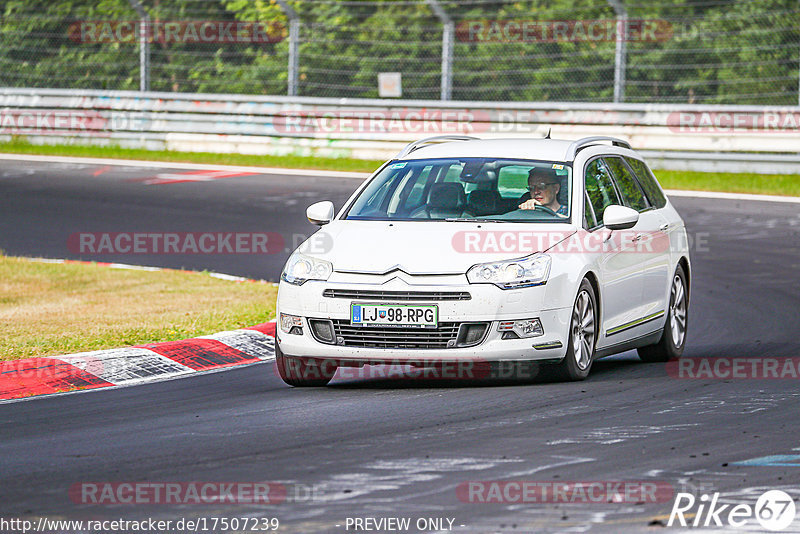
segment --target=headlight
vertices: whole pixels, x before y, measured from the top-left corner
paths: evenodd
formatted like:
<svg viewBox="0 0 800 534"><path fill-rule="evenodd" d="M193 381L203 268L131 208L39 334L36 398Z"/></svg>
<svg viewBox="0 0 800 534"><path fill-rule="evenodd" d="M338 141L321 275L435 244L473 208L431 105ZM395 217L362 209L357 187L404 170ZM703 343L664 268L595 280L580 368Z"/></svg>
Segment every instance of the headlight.
<svg viewBox="0 0 800 534"><path fill-rule="evenodd" d="M289 283L297 285L301 285L309 280L327 280L332 272L333 268L330 262L302 254L298 252L294 252L288 260L281 275L281 279Z"/></svg>
<svg viewBox="0 0 800 534"><path fill-rule="evenodd" d="M528 257L511 260L474 265L467 273L469 283L489 283L494 284L503 289L509 289L534 286L544 284L548 279L551 263L551 256L544 254L537 254Z"/></svg>
<svg viewBox="0 0 800 534"><path fill-rule="evenodd" d="M280 313L280 322L281 330L286 333L302 335L302 321L301 317L296 316L282 313Z"/></svg>

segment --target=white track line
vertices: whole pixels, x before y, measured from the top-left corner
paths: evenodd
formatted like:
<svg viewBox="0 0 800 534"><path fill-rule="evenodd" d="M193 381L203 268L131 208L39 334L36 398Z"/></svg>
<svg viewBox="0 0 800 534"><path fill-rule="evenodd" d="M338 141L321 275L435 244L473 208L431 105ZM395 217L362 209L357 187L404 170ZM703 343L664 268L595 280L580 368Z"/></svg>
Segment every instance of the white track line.
<svg viewBox="0 0 800 534"><path fill-rule="evenodd" d="M800 197L769 195L746 194L721 192L699 191L671 190L665 190L665 193L670 196L681 197L706 198L710 199L733 200L756 201L787 203L800 203Z"/></svg>
<svg viewBox="0 0 800 534"><path fill-rule="evenodd" d="M185 169L190 170L212 170L242 172L252 172L260 174L272 174L293 175L315 177L331 177L364 179L369 177L372 173L367 173L336 171L294 169L251 166L237 166L206 164L160 161L132 160L118 159L36 155L18 154L0 154L0 160L16 160L36 162L78 164L127 166L149 168Z"/></svg>
<svg viewBox="0 0 800 534"><path fill-rule="evenodd" d="M26 257L18 257L31 262L54 264L63 264L68 262L86 265L98 263L102 266L115 269L146 271L151 272L162 271L184 273L194 273L201 274L205 271L193 271L177 269L148 266L143 266L119 263L109 263L78 260ZM270 284L274 287L278 287L277 283L254 279L222 273L208 272L208 276L226 281L243 282L249 282Z"/></svg>
<svg viewBox="0 0 800 534"><path fill-rule="evenodd" d="M150 168L166 168L196 170L213 170L243 172L252 172L263 174L292 175L314 177L333 177L367 179L371 173L365 173L303 169L274 168L253 166L234 166L137 160L128 160L108 158L94 158L16 154L0 154L0 160L13 160L79 164L107 165L128 166ZM667 190L666 193L671 196L731 200L759 201L789 203L800 203L800 197L712 192L703 191Z"/></svg>

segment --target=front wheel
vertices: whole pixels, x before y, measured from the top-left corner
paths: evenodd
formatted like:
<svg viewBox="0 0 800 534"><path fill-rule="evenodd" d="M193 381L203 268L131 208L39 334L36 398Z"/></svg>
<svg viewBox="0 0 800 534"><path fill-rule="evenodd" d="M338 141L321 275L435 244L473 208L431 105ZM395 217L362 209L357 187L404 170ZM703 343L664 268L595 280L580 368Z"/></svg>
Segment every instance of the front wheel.
<svg viewBox="0 0 800 534"><path fill-rule="evenodd" d="M678 359L682 354L684 349L688 324L688 293L685 274L683 267L679 265L674 275L671 287L669 305L667 309L665 325L660 341L656 344L638 348L637 352L641 360L647 362L665 362L671 359Z"/></svg>
<svg viewBox="0 0 800 534"><path fill-rule="evenodd" d="M589 374L593 361L595 352L597 316L596 296L590 283L584 278L579 288L572 311L567 352L564 358L554 369L556 377L563 380L576 381L585 379Z"/></svg>
<svg viewBox="0 0 800 534"><path fill-rule="evenodd" d="M276 342L275 348L276 364L280 376L286 384L296 387L321 387L327 385L336 373L337 367L332 361L326 360L320 360L298 357L292 357L284 355Z"/></svg>

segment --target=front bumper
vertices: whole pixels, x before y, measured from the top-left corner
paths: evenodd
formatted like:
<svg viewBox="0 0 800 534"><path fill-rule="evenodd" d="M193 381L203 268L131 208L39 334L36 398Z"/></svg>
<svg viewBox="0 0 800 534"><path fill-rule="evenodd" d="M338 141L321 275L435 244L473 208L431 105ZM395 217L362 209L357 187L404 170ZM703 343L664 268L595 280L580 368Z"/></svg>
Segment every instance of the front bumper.
<svg viewBox="0 0 800 534"><path fill-rule="evenodd" d="M336 274L328 282L310 281L299 287L282 281L279 288L277 312L294 315L302 318L302 335L285 333L278 327L277 340L281 350L286 356L298 356L338 360L357 364L366 362L381 363L456 361L559 361L565 356L571 312L570 307L545 309L545 286L505 290L489 284L469 284L463 275L408 276L402 273L387 280L375 280L375 276L359 275ZM308 322L308 318L349 320L352 298L324 297L322 292L327 289L432 292L468 292L471 298L467 300L416 300L402 303L437 304L440 323L489 322L487 334L478 345L467 347L437 348L380 348L327 344L314 339ZM498 327L500 321L527 319L539 318L544 332L541 336L517 339L503 339ZM371 299L354 301L387 303L398 302L388 298L379 300Z"/></svg>

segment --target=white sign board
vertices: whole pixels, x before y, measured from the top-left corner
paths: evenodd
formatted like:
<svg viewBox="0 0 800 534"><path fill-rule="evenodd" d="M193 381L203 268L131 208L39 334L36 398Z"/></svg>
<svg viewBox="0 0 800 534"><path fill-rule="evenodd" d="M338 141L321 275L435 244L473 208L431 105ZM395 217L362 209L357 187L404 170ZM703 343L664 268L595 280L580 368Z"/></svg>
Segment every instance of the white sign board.
<svg viewBox="0 0 800 534"><path fill-rule="evenodd" d="M398 98L402 96L402 92L401 73L397 72L386 72L378 74L379 98Z"/></svg>

